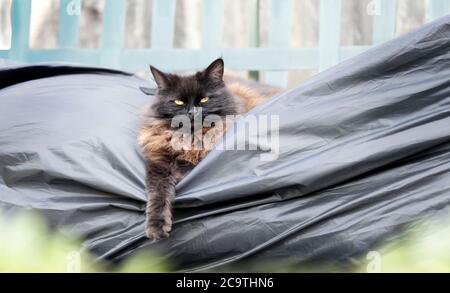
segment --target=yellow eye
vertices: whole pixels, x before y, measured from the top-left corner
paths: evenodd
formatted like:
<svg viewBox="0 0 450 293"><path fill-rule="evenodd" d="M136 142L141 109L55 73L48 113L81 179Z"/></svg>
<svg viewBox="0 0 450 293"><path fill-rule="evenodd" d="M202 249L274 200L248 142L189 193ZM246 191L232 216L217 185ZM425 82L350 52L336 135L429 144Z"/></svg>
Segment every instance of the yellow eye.
<svg viewBox="0 0 450 293"><path fill-rule="evenodd" d="M209 99L210 98L206 97L202 99L201 98L200 103L205 103L209 101Z"/></svg>
<svg viewBox="0 0 450 293"><path fill-rule="evenodd" d="M184 105L184 102L181 100L178 99L174 101L176 103L174 104L180 105Z"/></svg>

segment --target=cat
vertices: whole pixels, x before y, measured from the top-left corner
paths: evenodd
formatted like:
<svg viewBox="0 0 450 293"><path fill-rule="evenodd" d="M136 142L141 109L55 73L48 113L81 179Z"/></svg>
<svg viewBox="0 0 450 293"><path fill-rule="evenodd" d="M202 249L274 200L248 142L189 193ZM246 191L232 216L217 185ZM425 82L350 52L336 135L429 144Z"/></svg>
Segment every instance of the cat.
<svg viewBox="0 0 450 293"><path fill-rule="evenodd" d="M156 240L167 238L172 228L172 204L175 198L175 186L183 178L204 158L226 129L226 125L213 133L214 126L201 128L201 133L212 132L210 136L203 136L203 147L197 148L193 147L185 149L175 148L171 142L179 128L171 126L171 121L179 115L183 115L193 122L199 111L204 118L211 114L224 119L227 115L236 115L243 114L262 102L277 91L272 92L268 95L258 91L236 78L231 78L231 82L227 86L224 81L224 61L220 58L211 63L207 68L192 75L185 76L163 72L151 65L150 68L157 87L154 101L145 115L146 119L139 131L138 141L143 151L146 162L146 185L149 198L146 207L146 224L145 233L148 238Z"/></svg>

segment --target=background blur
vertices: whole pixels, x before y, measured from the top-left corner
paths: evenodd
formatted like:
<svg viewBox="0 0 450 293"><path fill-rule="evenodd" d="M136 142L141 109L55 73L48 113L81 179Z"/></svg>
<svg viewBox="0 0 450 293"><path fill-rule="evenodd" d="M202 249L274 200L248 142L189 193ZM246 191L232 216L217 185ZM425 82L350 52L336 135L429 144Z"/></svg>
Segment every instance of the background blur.
<svg viewBox="0 0 450 293"><path fill-rule="evenodd" d="M225 0L225 18L222 47L242 48L256 46L266 47L268 43L268 37L270 13L270 0L259 0L260 6L259 11L255 9L256 0ZM347 46L356 45L370 45L372 40L372 16L367 13L367 7L371 0L342 0L343 5L342 14L342 24L341 45ZM31 48L56 48L58 35L59 0L33 0L30 41ZM319 0L295 0L290 42L292 47L313 48L318 46L319 34ZM175 48L201 48L201 0L177 0L175 38L174 44ZM145 48L151 46L150 42L152 13L152 0L128 0L125 46L129 48ZM99 48L101 43L103 6L106 0L84 0L81 15L80 48ZM396 30L396 36L409 32L425 23L426 15L425 8L428 0L399 0ZM9 24L11 0L0 0L0 49L9 49L11 29ZM289 85L295 85L317 72L317 70L294 70L289 73ZM256 13L259 13L260 21L259 32L251 32L251 25Z"/></svg>

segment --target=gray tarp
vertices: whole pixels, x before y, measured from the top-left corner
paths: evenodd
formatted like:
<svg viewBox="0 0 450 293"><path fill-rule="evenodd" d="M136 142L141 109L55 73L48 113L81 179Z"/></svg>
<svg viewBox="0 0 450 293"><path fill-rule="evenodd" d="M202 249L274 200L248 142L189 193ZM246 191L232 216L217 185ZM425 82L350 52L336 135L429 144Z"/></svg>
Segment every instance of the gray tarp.
<svg viewBox="0 0 450 293"><path fill-rule="evenodd" d="M7 212L33 207L46 215L54 227L65 227L85 238L84 245L102 258L118 260L152 246L164 249L181 268L199 270L242 260L288 259L294 263L317 260L338 261L360 255L384 239L397 235L408 223L430 216L450 205L450 17L445 17L407 35L370 50L310 79L301 85L254 109L253 114L279 115L279 155L276 161L262 161L258 151L234 151L214 150L177 186L176 223L171 237L156 244L144 238L144 161L136 141L140 110L152 99L138 88L149 83L124 73L92 68L51 64L35 66L13 65L3 61L0 76L0 206ZM233 138L238 131L231 129L226 138Z"/></svg>

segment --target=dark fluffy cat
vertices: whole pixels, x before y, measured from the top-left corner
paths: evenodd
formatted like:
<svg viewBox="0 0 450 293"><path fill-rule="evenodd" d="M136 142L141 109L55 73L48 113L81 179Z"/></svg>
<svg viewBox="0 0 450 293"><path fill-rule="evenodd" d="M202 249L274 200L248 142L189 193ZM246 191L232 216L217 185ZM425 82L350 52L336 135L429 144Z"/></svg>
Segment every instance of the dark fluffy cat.
<svg viewBox="0 0 450 293"><path fill-rule="evenodd" d="M262 101L266 98L248 86L238 82L234 82L227 87L224 82L224 63L222 59L217 59L204 70L188 76L165 73L151 66L151 70L158 87L156 97L147 114L151 121L144 124L139 132L139 142L143 149L146 160L146 184L149 195L146 211L146 234L149 238L157 240L168 237L172 227L172 203L175 197L175 185L204 158L210 148L191 149L185 150L175 149L171 143L174 133L177 129L171 128L171 119L178 115L186 115L192 120L201 107L203 117L213 114L224 118L228 115L235 115L247 111ZM222 134L221 131L203 141L203 145L213 145ZM211 129L211 127L202 128L203 133Z"/></svg>

